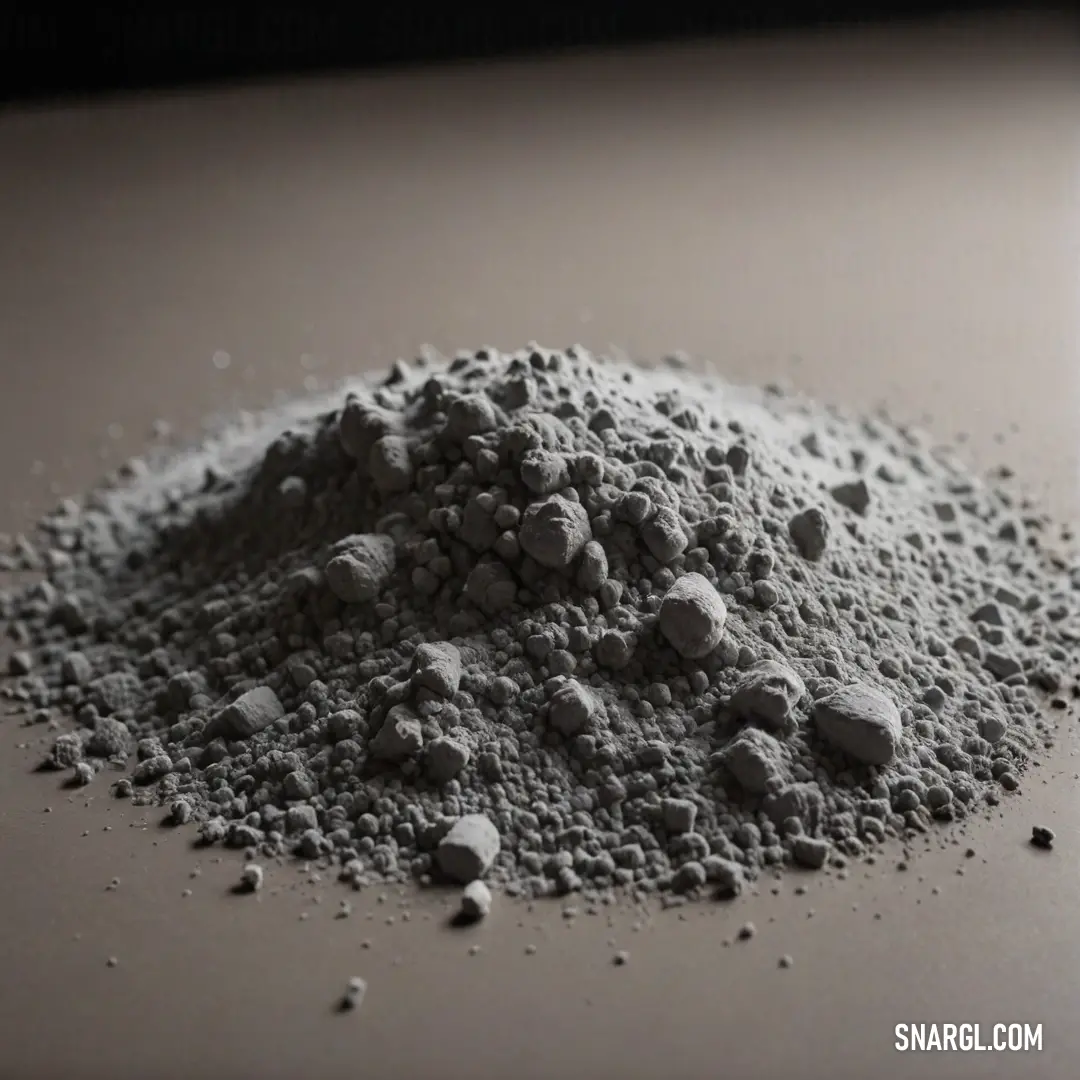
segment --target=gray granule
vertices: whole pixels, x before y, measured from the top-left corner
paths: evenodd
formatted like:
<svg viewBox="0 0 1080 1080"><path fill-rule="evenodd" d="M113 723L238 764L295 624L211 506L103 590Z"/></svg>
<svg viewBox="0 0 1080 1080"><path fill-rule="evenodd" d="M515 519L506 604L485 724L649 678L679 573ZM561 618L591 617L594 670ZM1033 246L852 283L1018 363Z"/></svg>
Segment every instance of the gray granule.
<svg viewBox="0 0 1080 1080"><path fill-rule="evenodd" d="M860 480L839 484L831 489L831 494L836 501L857 514L864 515L870 504L870 493L865 480Z"/></svg>
<svg viewBox="0 0 1080 1080"><path fill-rule="evenodd" d="M481 880L474 880L467 885L463 891L461 899L461 914L469 919L481 919L486 917L491 911L493 899L489 889Z"/></svg>
<svg viewBox="0 0 1080 1080"><path fill-rule="evenodd" d="M437 856L440 868L451 879L464 885L482 877L494 862L500 847L500 838L496 826L484 814L468 814L458 819L438 843Z"/></svg>
<svg viewBox="0 0 1080 1080"><path fill-rule="evenodd" d="M266 686L260 686L251 689L225 708L217 715L214 725L215 730L239 739L246 739L265 728L284 715L284 708L273 690Z"/></svg>
<svg viewBox="0 0 1080 1080"><path fill-rule="evenodd" d="M798 551L805 558L811 561L818 561L825 551L829 533L829 522L823 511L816 507L812 507L797 513L790 519L788 527L790 535Z"/></svg>
<svg viewBox="0 0 1080 1080"><path fill-rule="evenodd" d="M325 568L326 582L335 596L343 602L360 604L375 599L391 578L396 562L394 543L390 536L381 535L351 535L336 543L331 550L331 557Z"/></svg>
<svg viewBox="0 0 1080 1080"><path fill-rule="evenodd" d="M1051 736L1043 695L1061 688L1080 628L1076 588L1036 509L992 480L979 480L917 432L876 417L848 417L793 395L741 389L667 365L650 371L586 353L529 347L509 355L487 350L396 365L390 376L223 424L196 449L158 448L81 501L65 500L32 537L14 540L7 562L37 579L5 590L1 615L17 648L5 692L29 719L70 718L45 759L81 784L103 770L123 770L115 794L157 807L208 845L335 862L349 883L475 881L529 896L663 892L667 896L738 896L766 867L829 865L983 811L1016 788Z"/></svg>
<svg viewBox="0 0 1080 1080"><path fill-rule="evenodd" d="M797 834L792 845L792 852L795 862L808 869L820 869L825 863L828 855L829 847L828 841L821 838L813 838Z"/></svg>
<svg viewBox="0 0 1080 1080"><path fill-rule="evenodd" d="M543 567L555 570L566 570L591 538L591 530L587 512L579 502L573 502L559 495L554 495L544 500L531 503L523 513L519 536L522 549Z"/></svg>
<svg viewBox="0 0 1080 1080"><path fill-rule="evenodd" d="M344 1011L354 1011L359 1009L362 1005L367 992L367 983L362 977L354 976L348 980L346 990L339 1004L339 1010Z"/></svg>
<svg viewBox="0 0 1080 1080"><path fill-rule="evenodd" d="M1032 826L1031 845L1048 850L1052 848L1055 839L1055 835L1054 831L1048 828L1039 826Z"/></svg>
<svg viewBox="0 0 1080 1080"><path fill-rule="evenodd" d="M549 709L549 718L551 726L564 737L570 737L582 730L589 721L596 708L596 701L591 691L586 687L575 681L571 681L564 684L556 690L551 699Z"/></svg>
<svg viewBox="0 0 1080 1080"><path fill-rule="evenodd" d="M787 773L787 766L782 746L779 741L769 734L755 727L746 727L732 738L715 756L718 763L726 768L731 777L750 795L763 795L783 781Z"/></svg>
<svg viewBox="0 0 1080 1080"><path fill-rule="evenodd" d="M771 729L789 730L797 720L796 708L805 692L805 687L800 677L788 666L774 660L761 660L747 671L730 699L729 708L739 718L759 722Z"/></svg>
<svg viewBox="0 0 1080 1080"><path fill-rule="evenodd" d="M697 813L697 807L695 803L688 799L669 798L663 800L662 809L665 826L670 833L692 833Z"/></svg>
<svg viewBox="0 0 1080 1080"><path fill-rule="evenodd" d="M243 891L252 892L259 891L262 887L264 879L264 873L263 868L259 865L254 863L250 863L244 866L241 876L240 883L240 887Z"/></svg>
<svg viewBox="0 0 1080 1080"><path fill-rule="evenodd" d="M429 778L437 785L445 784L456 777L468 764L471 756L468 744L441 735L428 744L426 751L426 767Z"/></svg>
<svg viewBox="0 0 1080 1080"><path fill-rule="evenodd" d="M899 712L893 701L881 691L866 685L856 683L841 688L815 703L813 714L817 729L824 738L854 759L868 765L888 765L894 757L902 736L902 726Z"/></svg>
<svg viewBox="0 0 1080 1080"><path fill-rule="evenodd" d="M666 591L659 608L659 626L664 636L680 656L689 659L702 659L716 648L722 636L727 616L725 604L715 587L707 578L696 572L691 572L682 576Z"/></svg>
<svg viewBox="0 0 1080 1080"><path fill-rule="evenodd" d="M8 666L9 674L16 677L20 676L27 675L33 670L33 658L32 654L24 650L16 650L10 655Z"/></svg>
<svg viewBox="0 0 1080 1080"><path fill-rule="evenodd" d="M422 687L443 698L452 698L459 688L462 675L462 663L460 651L452 644L445 642L433 644L422 644L417 647L412 659L411 670L413 684L418 687Z"/></svg>
<svg viewBox="0 0 1080 1080"><path fill-rule="evenodd" d="M373 757L393 762L399 762L418 754L423 745L423 738L421 720L408 705L398 704L389 710L378 731L369 744Z"/></svg>

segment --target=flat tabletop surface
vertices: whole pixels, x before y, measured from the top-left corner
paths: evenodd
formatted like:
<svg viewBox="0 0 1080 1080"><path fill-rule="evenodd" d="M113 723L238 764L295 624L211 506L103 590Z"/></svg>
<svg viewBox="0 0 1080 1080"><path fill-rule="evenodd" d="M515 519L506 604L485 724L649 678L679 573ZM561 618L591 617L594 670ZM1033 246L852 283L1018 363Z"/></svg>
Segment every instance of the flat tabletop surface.
<svg viewBox="0 0 1080 1080"><path fill-rule="evenodd" d="M1014 20L659 50L249 87L0 114L0 493L0 529L14 532L145 445L157 418L190 437L207 414L259 406L420 349L576 343L650 358L682 348L740 382L781 378L840 405L889 407L965 447L979 467L1007 461L1059 515L1076 514L1080 337L1080 104L1075 27L1062 21ZM1080 1061L1080 804L1073 737L988 821L898 871L891 856L840 879L791 875L731 904L562 919L559 905L500 902L486 923L463 934L447 928L451 899L376 888L353 895L294 866L271 867L262 894L232 897L239 858L192 850L188 832L159 828L160 815L110 798L107 775L76 795L33 771L41 737L9 717L0 726L0 1077L292 1077L531 1078L1071 1077ZM1042 1024L1041 1053L897 1053L893 1028L905 1022ZM370 984L361 1011L339 1016L333 1007L351 975ZM1048 856L1025 843L1033 823L1051 825L1061 838ZM748 918L759 928L752 942L723 945Z"/></svg>

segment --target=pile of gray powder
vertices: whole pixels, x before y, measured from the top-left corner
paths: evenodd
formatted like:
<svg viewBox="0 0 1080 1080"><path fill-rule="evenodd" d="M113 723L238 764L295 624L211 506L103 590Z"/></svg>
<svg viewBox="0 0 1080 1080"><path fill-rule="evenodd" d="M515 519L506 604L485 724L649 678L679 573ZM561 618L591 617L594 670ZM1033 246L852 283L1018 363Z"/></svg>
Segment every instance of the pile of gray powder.
<svg viewBox="0 0 1080 1080"><path fill-rule="evenodd" d="M83 502L66 501L6 558L8 568L37 571L34 582L0 594L0 611L16 644L6 693L31 720L71 717L46 759L85 785L113 772L114 790L251 857L288 853L335 860L353 881L487 881L526 895L631 889L734 895L766 865L822 866L995 805L1050 739L1045 698L1060 689L1067 652L1080 633L1069 576L1044 519L885 418L849 418L779 390L743 391L668 363L651 370L586 353L533 346L509 355L489 350L396 364L386 377L234 422L194 450L134 462Z"/></svg>

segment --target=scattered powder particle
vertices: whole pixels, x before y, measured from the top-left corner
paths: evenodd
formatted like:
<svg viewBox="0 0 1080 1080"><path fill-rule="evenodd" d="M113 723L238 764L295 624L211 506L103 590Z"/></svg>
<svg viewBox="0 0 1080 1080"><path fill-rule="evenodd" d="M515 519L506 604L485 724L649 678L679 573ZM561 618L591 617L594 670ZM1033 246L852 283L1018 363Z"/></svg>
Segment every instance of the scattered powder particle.
<svg viewBox="0 0 1080 1080"><path fill-rule="evenodd" d="M367 983L362 977L354 976L349 979L346 990L341 1000L340 1007L342 1011L358 1010L361 1006L367 993Z"/></svg>
<svg viewBox="0 0 1080 1080"><path fill-rule="evenodd" d="M630 956L629 951L621 950L616 952L613 958L613 962L615 966L624 966L629 962Z"/></svg>
<svg viewBox="0 0 1080 1080"><path fill-rule="evenodd" d="M794 966L794 960L790 955L784 954L779 959L778 966L783 969L788 969Z"/></svg>
<svg viewBox="0 0 1080 1080"><path fill-rule="evenodd" d="M828 855L829 845L826 840L802 836L796 836L793 842L793 856L798 865L811 869L820 869L824 864Z"/></svg>
<svg viewBox="0 0 1080 1080"><path fill-rule="evenodd" d="M1040 826L1032 826L1031 844L1042 849L1049 850L1053 847L1055 836L1054 831L1048 828Z"/></svg>
<svg viewBox="0 0 1080 1080"><path fill-rule="evenodd" d="M737 934L738 940L747 941L754 937L756 933L756 926L751 922L747 922L741 926Z"/></svg>
<svg viewBox="0 0 1080 1080"><path fill-rule="evenodd" d="M256 892L262 888L264 881L264 872L263 867L255 863L248 863L242 870L240 881L240 886L242 890L249 892Z"/></svg>
<svg viewBox="0 0 1080 1080"><path fill-rule="evenodd" d="M463 891L461 898L461 914L470 919L482 919L490 913L492 906L492 894L486 885L480 880L474 880L467 885Z"/></svg>
<svg viewBox="0 0 1080 1080"><path fill-rule="evenodd" d="M19 650L10 667L28 714L68 723L44 757L79 781L104 768L124 770L113 792L196 832L201 844L347 867L353 885L484 881L519 896L611 895L628 886L675 906L697 896L733 897L779 866L838 867L833 853L863 859L879 846L967 819L1019 787L1049 742L1042 709L1063 683L1080 616L1067 561L1044 545L1045 520L994 477L976 478L913 428L830 410L790 393L739 389L670 364L651 369L610 358L532 345L508 354L485 348L445 360L432 350L384 375L222 424L196 448L157 446L81 500L65 500L6 556L37 579L6 591L0 617Z"/></svg>

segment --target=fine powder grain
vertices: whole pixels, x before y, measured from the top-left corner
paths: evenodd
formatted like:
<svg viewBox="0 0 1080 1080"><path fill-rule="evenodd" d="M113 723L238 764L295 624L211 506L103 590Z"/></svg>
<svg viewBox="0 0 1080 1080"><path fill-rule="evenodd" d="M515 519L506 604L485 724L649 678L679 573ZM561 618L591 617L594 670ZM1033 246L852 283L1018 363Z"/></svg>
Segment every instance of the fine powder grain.
<svg viewBox="0 0 1080 1080"><path fill-rule="evenodd" d="M88 785L101 770L124 770L113 790L254 858L334 859L350 881L490 882L515 895L631 890L734 896L766 866L819 867L995 805L1052 738L1042 698L1057 691L1078 626L1067 564L1054 551L1047 521L992 482L982 482L914 432L876 416L850 418L779 390L741 390L670 364L648 369L586 353L531 346L510 355L489 350L395 364L388 376L229 423L196 449L134 462L86 500L65 502L6 561L39 579L0 594L0 610L16 647L6 694L36 720L64 711L74 722L49 750L48 763Z"/></svg>

